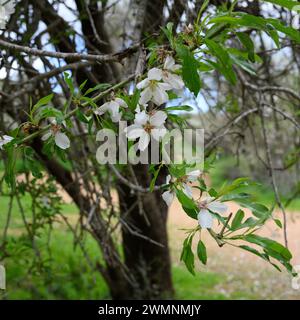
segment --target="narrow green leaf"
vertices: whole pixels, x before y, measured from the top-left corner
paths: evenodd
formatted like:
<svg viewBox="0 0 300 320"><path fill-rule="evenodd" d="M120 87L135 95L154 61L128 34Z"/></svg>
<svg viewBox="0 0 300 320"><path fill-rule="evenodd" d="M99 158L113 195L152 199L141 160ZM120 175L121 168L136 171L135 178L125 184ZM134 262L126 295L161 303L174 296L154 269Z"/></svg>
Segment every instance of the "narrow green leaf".
<svg viewBox="0 0 300 320"><path fill-rule="evenodd" d="M300 2L291 0L265 0L263 1L267 2L284 7L290 10L292 10L295 6L300 5Z"/></svg>
<svg viewBox="0 0 300 320"><path fill-rule="evenodd" d="M221 68L219 71L223 74L228 81L234 85L237 81L235 73L233 70L232 66L232 62L230 57L226 50L218 43L212 40L206 38L205 42L210 51L210 54L214 55L217 59L220 64Z"/></svg>
<svg viewBox="0 0 300 320"><path fill-rule="evenodd" d="M193 275L195 275L194 266L195 268L194 261L194 254L192 250L192 241L193 237L188 236L190 237L186 238L183 244L183 247L180 260L184 262L189 272Z"/></svg>
<svg viewBox="0 0 300 320"><path fill-rule="evenodd" d="M207 261L207 253L205 245L201 240L199 240L197 248L197 254L200 261L205 265L206 265Z"/></svg>
<svg viewBox="0 0 300 320"><path fill-rule="evenodd" d="M241 228L242 222L243 218L244 219L245 214L240 208L235 215L233 221L232 219L231 228L233 230L237 230L240 226Z"/></svg>
<svg viewBox="0 0 300 320"><path fill-rule="evenodd" d="M237 35L240 41L243 45L247 51L248 53L249 60L254 63L255 61L255 59L254 44L252 40L248 34L244 32L238 32Z"/></svg>

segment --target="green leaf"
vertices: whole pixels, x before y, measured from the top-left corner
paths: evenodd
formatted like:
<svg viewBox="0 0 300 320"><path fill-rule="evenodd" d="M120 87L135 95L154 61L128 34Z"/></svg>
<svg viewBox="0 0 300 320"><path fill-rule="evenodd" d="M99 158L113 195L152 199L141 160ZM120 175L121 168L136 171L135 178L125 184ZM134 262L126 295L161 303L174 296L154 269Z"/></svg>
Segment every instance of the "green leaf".
<svg viewBox="0 0 300 320"><path fill-rule="evenodd" d="M151 181L150 186L150 188L149 186L151 192L153 191L155 184L156 181L159 173L162 166L160 165L156 171L155 169L154 175Z"/></svg>
<svg viewBox="0 0 300 320"><path fill-rule="evenodd" d="M194 255L191 247L192 245L192 241L193 237L191 236L190 236L184 240L183 247L181 255L180 260L184 262L188 270L191 274L195 275L195 274L194 267L195 269L194 260Z"/></svg>
<svg viewBox="0 0 300 320"><path fill-rule="evenodd" d="M242 221L244 218L245 214L240 208L235 215L233 221L232 219L231 228L232 230L236 230L240 228L242 225Z"/></svg>
<svg viewBox="0 0 300 320"><path fill-rule="evenodd" d="M194 93L196 97L200 90L201 84L197 68L198 67L198 63L191 52L190 52L189 48L184 45L177 43L176 46L176 51L178 55L182 61L182 77L188 89Z"/></svg>
<svg viewBox="0 0 300 320"><path fill-rule="evenodd" d="M221 196L225 195L239 188L244 187L255 184L254 182L250 181L250 179L246 177L242 177L236 179L228 185L229 184L225 184L221 189L218 194Z"/></svg>
<svg viewBox="0 0 300 320"><path fill-rule="evenodd" d="M72 81L71 75L70 75L66 72L64 72L64 79L70 90L73 95L75 90L74 88L73 79Z"/></svg>
<svg viewBox="0 0 300 320"><path fill-rule="evenodd" d="M183 191L176 189L176 195L179 201L182 205L184 207L190 209L196 209L197 207L194 201L186 195Z"/></svg>
<svg viewBox="0 0 300 320"><path fill-rule="evenodd" d="M242 206L250 209L255 217L262 219L266 219L270 217L271 215L271 213L269 209L265 206L261 204L257 203L249 202L244 200L240 200L239 202Z"/></svg>
<svg viewBox="0 0 300 320"><path fill-rule="evenodd" d="M89 123L89 119L90 120L81 110L77 109L76 113L76 117L82 122L85 123Z"/></svg>
<svg viewBox="0 0 300 320"><path fill-rule="evenodd" d="M35 152L34 149L28 146L27 145L24 149L24 156L25 160L24 163L26 168L28 165L28 168L34 177L38 178L42 178L42 168L40 164L35 156Z"/></svg>
<svg viewBox="0 0 300 320"><path fill-rule="evenodd" d="M243 32L238 32L237 35L240 41L243 45L247 51L248 53L249 60L254 63L255 61L254 44L251 38L247 33Z"/></svg>
<svg viewBox="0 0 300 320"><path fill-rule="evenodd" d="M242 58L234 55L230 55L231 58L234 64L238 65L241 68L247 72L252 75L256 75L256 71L255 70L250 63L249 63Z"/></svg>
<svg viewBox="0 0 300 320"><path fill-rule="evenodd" d="M5 170L4 177L6 182L10 188L14 191L15 189L16 184L15 177L15 172L16 158L15 149L13 145L8 145L8 143L5 147L6 151L7 159L5 159Z"/></svg>
<svg viewBox="0 0 300 320"><path fill-rule="evenodd" d="M283 226L282 225L281 221L278 219L274 219L274 221L278 227L282 229Z"/></svg>
<svg viewBox="0 0 300 320"><path fill-rule="evenodd" d="M207 261L207 253L205 245L201 240L199 240L197 248L197 254L200 261L205 265L206 265Z"/></svg>
<svg viewBox="0 0 300 320"><path fill-rule="evenodd" d="M52 117L59 118L63 118L63 115L61 111L52 107L46 107L42 109L40 109L38 116L40 120L45 118Z"/></svg>
<svg viewBox="0 0 300 320"><path fill-rule="evenodd" d="M82 90L85 86L88 80L87 79L81 83L79 87L80 91L82 91Z"/></svg>
<svg viewBox="0 0 300 320"><path fill-rule="evenodd" d="M39 107L47 105L52 99L53 98L53 94L51 94L42 98L33 106L31 110L31 114L33 114Z"/></svg>
<svg viewBox="0 0 300 320"><path fill-rule="evenodd" d="M98 84L95 86L86 90L86 93L85 91L84 96L88 95L88 94L93 92L96 91L101 90L101 91L109 88L111 85L107 83L102 83Z"/></svg>
<svg viewBox="0 0 300 320"><path fill-rule="evenodd" d="M173 32L173 23L171 22L169 22L166 27L167 28L162 28L162 29L166 36L172 48L174 47Z"/></svg>
<svg viewBox="0 0 300 320"><path fill-rule="evenodd" d="M270 261L269 257L266 253L262 253L255 249L246 245L240 245L239 247L258 256L264 260L268 262L273 266L279 271L281 271L281 269L275 264Z"/></svg>
<svg viewBox="0 0 300 320"><path fill-rule="evenodd" d="M239 193L235 194L231 193L231 194L224 195L221 199L221 201L230 201L235 200L233 201L246 200L251 200L252 195L248 193Z"/></svg>
<svg viewBox="0 0 300 320"><path fill-rule="evenodd" d="M244 235L244 239L249 242L256 244L262 247L268 251L266 252L272 252L272 251L278 254L283 260L290 261L292 257L292 255L288 249L279 243L273 240L263 237L254 234Z"/></svg>
<svg viewBox="0 0 300 320"><path fill-rule="evenodd" d="M209 195L212 197L217 197L218 196L218 192L213 188L210 188L208 191Z"/></svg>
<svg viewBox="0 0 300 320"><path fill-rule="evenodd" d="M219 71L221 72L230 83L234 85L237 81L235 73L233 70L232 66L232 62L230 57L226 50L218 43L214 41L209 39L205 39L205 42L210 51L210 55L211 54L216 57L221 67Z"/></svg>
<svg viewBox="0 0 300 320"><path fill-rule="evenodd" d="M283 33L293 40L299 43L300 43L300 32L297 30L291 27L285 25L280 21L276 19L266 19L268 23L269 23L278 31Z"/></svg>
<svg viewBox="0 0 300 320"><path fill-rule="evenodd" d="M223 22L229 23L235 26L240 26L249 27L255 29L261 30L265 32L271 36L276 43L277 41L275 34L272 30L274 31L276 30L285 34L293 40L300 43L300 32L293 28L285 25L279 20L275 19L269 18L268 19L247 14L238 12L233 16L228 16L228 15L216 17L211 19L208 23L225 23Z"/></svg>
<svg viewBox="0 0 300 320"><path fill-rule="evenodd" d="M221 23L223 22L216 24L211 27L206 33L206 39L213 39L218 36L219 36L224 32L226 31L229 26L227 22Z"/></svg>
<svg viewBox="0 0 300 320"><path fill-rule="evenodd" d="M265 0L263 1L267 2L284 7L290 10L292 10L295 6L300 5L300 2L291 0Z"/></svg>
<svg viewBox="0 0 300 320"><path fill-rule="evenodd" d="M165 111L169 112L170 111L192 111L193 109L193 107L186 105L181 106L167 107L166 106Z"/></svg>
<svg viewBox="0 0 300 320"><path fill-rule="evenodd" d="M183 210L187 213L187 215L193 219L198 220L198 214L199 210L197 209L193 209L187 208L183 206L182 205Z"/></svg>

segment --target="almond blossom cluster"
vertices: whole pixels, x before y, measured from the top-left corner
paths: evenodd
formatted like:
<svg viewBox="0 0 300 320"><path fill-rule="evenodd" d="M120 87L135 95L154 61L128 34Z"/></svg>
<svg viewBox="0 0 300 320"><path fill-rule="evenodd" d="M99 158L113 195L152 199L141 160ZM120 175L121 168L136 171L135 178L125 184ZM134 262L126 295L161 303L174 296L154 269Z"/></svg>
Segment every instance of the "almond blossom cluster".
<svg viewBox="0 0 300 320"><path fill-rule="evenodd" d="M158 107L169 101L168 91L173 90L180 90L184 88L184 83L181 77L176 73L181 67L180 65L176 64L174 58L170 56L167 56L161 69L156 67L149 70L146 78L137 84L137 89L141 90L139 102L135 112L134 123L125 129L126 136L130 140L138 140L138 149L142 151L146 150L152 138L158 141L163 138L167 131L164 125L168 115L164 111L156 110L147 111L149 102L151 102ZM122 109L128 108L127 104L122 98L115 98L102 105L93 112L97 115L103 115L105 112L109 114L113 122L119 122L122 117Z"/></svg>
<svg viewBox="0 0 300 320"><path fill-rule="evenodd" d="M157 141L163 138L167 131L164 125L167 118L166 112L159 110L153 110L147 111L149 101L158 107L168 102L169 98L168 91L173 90L180 90L185 86L182 78L175 72L182 67L174 62L176 61L171 56L167 56L162 69L156 67L149 70L146 78L137 84L137 89L141 90L139 102L135 112L136 112L133 124L124 129L128 140L138 140L137 148L141 151L146 150L152 138ZM181 177L174 180L170 175L166 177L166 184L171 188L163 193L162 197L168 206L171 205L176 196L176 188L180 189L188 198L193 199L192 188L192 183L196 181L200 175L200 170L194 170ZM226 205L212 198L206 198L197 202L199 208L198 221L201 228L211 228L213 224L213 213L224 213L227 209ZM123 99L115 98L110 101L105 103L93 112L97 115L102 115L108 112L113 122L119 122L122 117L122 108L129 108Z"/></svg>
<svg viewBox="0 0 300 320"><path fill-rule="evenodd" d="M174 180L169 174L166 178L166 184L170 186L170 190L165 191L162 195L162 197L168 206L170 206L175 198L176 194L176 187L184 192L183 193L191 199L193 199L192 189L191 185L199 178L200 174L200 170L194 170L183 176ZM196 202L199 208L198 217L198 222L201 228L206 229L212 228L213 224L213 213L224 214L228 209L226 205L222 202L218 201L211 197L208 197Z"/></svg>

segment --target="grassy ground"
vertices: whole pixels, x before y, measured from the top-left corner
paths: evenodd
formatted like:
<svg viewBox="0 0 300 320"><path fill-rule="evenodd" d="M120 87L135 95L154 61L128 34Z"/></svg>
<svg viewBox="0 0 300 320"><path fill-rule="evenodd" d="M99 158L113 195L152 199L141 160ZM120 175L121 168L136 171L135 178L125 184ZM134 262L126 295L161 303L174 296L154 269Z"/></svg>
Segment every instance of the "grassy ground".
<svg viewBox="0 0 300 320"><path fill-rule="evenodd" d="M4 299L109 299L109 294L107 286L99 274L90 270L92 270L79 247L74 247L73 236L66 226L62 223L55 223L51 238L50 247L51 256L47 255L47 230L41 233L37 243L47 258L43 263L43 270L33 269L29 274L28 269L32 268L31 264L38 264L34 259L34 255L27 240L22 236L25 232L19 210L16 203L13 203L11 225L8 233L9 249L14 248L11 252L13 256L5 260L7 283L7 290L0 292L0 297ZM224 280L224 275L206 271L199 273L194 277L188 273L182 264L177 261L173 264L172 270L177 299L225 299L224 295L216 292L214 288ZM101 259L97 245L91 237L87 236L84 240L85 246L90 257L95 261ZM76 207L68 203L63 209L63 213L71 220L75 218ZM9 203L9 197L1 196L0 201L2 212L5 213ZM26 196L23 201L27 218L30 218L30 199ZM0 226L3 227L6 221L4 213L0 217Z"/></svg>
<svg viewBox="0 0 300 320"><path fill-rule="evenodd" d="M109 299L109 294L108 289L99 274L92 272L82 252L78 247L74 248L72 234L62 225L56 225L53 233L50 247L51 251L51 261L45 261L45 267L42 273L37 270L29 275L28 273L29 263L33 257L32 251L22 243L22 236L17 237L18 244L14 243L19 250L23 258L19 260L17 257L7 259L5 265L7 273L7 289L4 295L2 291L2 298L13 299ZM176 298L181 299L225 299L224 295L215 292L214 287L222 282L224 276L210 272L197 273L196 277L191 276L181 264L174 263L172 270L176 293ZM89 255L95 261L101 258L96 244L91 237L87 237L84 242ZM14 228L10 229L11 239L14 233L18 234L19 226L18 217L14 217L15 223ZM46 233L39 239L38 243L41 248L45 247ZM47 268L48 264L51 268Z"/></svg>

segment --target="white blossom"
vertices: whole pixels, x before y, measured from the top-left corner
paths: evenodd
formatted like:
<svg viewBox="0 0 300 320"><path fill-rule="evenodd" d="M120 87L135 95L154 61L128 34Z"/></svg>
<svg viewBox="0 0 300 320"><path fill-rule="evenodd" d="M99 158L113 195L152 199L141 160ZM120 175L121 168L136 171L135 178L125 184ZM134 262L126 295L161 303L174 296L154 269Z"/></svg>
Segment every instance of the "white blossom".
<svg viewBox="0 0 300 320"><path fill-rule="evenodd" d="M15 10L15 0L0 0L0 29L5 29L7 23L12 13L13 14Z"/></svg>
<svg viewBox="0 0 300 320"><path fill-rule="evenodd" d="M190 172L184 176L178 179L182 184L183 190L184 193L190 198L192 198L192 189L190 185L189 184L197 180L201 173L200 170L195 170Z"/></svg>
<svg viewBox="0 0 300 320"><path fill-rule="evenodd" d="M8 143L14 139L13 137L6 135L1 136L0 134L0 149L2 149L3 145L7 144Z"/></svg>
<svg viewBox="0 0 300 320"><path fill-rule="evenodd" d="M164 65L161 76L162 76L162 80L166 83L168 83L173 89L178 90L182 89L184 87L184 83L181 77L173 72L181 68L181 66L177 64L175 64L175 60L171 56L167 56Z"/></svg>
<svg viewBox="0 0 300 320"><path fill-rule="evenodd" d="M70 147L70 141L67 135L61 131L62 126L57 124L56 120L53 120L51 124L51 128L50 129L46 134L42 136L42 140L45 141L49 139L52 135L54 138L55 144L60 148L62 149L66 149Z"/></svg>
<svg viewBox="0 0 300 320"><path fill-rule="evenodd" d="M162 70L157 68L153 68L148 71L148 75L147 78L138 83L137 86L138 89L144 89L142 90L139 102L141 105L145 105L147 102L151 101L157 105L159 106L160 105L167 102L169 99L168 95L166 91L172 89L172 87L169 83L160 82L161 79L162 81Z"/></svg>
<svg viewBox="0 0 300 320"><path fill-rule="evenodd" d="M166 202L167 206L170 206L172 203L175 197L175 191L173 190L168 190L166 191L162 194L163 201L164 200ZM171 181L171 177L169 174L166 178L166 184L169 184Z"/></svg>
<svg viewBox="0 0 300 320"><path fill-rule="evenodd" d="M132 140L139 139L138 147L140 151L144 151L147 147L150 141L151 136L157 141L164 136L166 132L166 128L164 126L167 117L166 113L162 111L158 111L152 112L148 114L144 111L136 113L135 117L134 124L129 126L125 129L125 132L128 138L128 139Z"/></svg>
<svg viewBox="0 0 300 320"><path fill-rule="evenodd" d="M195 170L190 172L186 175L177 179L176 182L177 182L181 185L182 189L183 192L190 198L192 198L192 189L189 183L191 183L197 180L201 172L200 170ZM173 190L166 190L162 195L163 200L165 201L169 207L172 203L175 197L175 191ZM169 184L171 180L171 176L169 174L166 179L166 184Z"/></svg>
<svg viewBox="0 0 300 320"><path fill-rule="evenodd" d="M212 228L213 222L213 216L210 211L217 213L222 214L226 212L228 208L227 205L221 202L217 201L210 197L209 197L199 202L199 206L200 210L198 214L198 221L201 228Z"/></svg>
<svg viewBox="0 0 300 320"><path fill-rule="evenodd" d="M98 115L101 115L105 113L105 112L109 112L111 118L113 122L119 122L121 118L120 106L121 107L126 108L128 107L126 103L123 99L117 98L105 103L97 109L94 113Z"/></svg>

